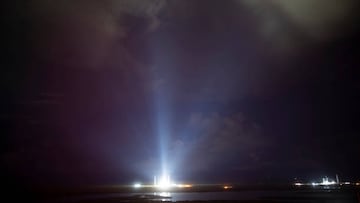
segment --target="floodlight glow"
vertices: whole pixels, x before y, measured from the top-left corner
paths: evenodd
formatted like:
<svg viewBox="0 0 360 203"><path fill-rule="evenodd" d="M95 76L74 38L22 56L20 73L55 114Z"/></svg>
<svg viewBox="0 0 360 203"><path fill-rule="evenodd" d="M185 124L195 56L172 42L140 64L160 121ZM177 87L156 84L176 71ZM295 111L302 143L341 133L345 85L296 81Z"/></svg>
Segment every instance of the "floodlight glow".
<svg viewBox="0 0 360 203"><path fill-rule="evenodd" d="M167 189L171 187L172 185L170 181L170 177L165 175L164 174L156 186L163 189Z"/></svg>
<svg viewBox="0 0 360 203"><path fill-rule="evenodd" d="M322 183L319 184L327 186L329 185L333 185L337 183L334 181L328 181L330 180L326 177L324 178L323 179Z"/></svg>
<svg viewBox="0 0 360 203"><path fill-rule="evenodd" d="M143 186L139 183L136 183L132 186L135 188L139 188Z"/></svg>

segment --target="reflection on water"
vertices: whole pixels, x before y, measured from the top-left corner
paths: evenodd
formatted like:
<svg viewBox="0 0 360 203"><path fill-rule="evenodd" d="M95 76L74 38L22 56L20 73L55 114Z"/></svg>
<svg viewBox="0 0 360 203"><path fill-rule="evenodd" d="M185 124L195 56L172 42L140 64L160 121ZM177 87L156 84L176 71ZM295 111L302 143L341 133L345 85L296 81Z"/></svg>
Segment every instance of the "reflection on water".
<svg viewBox="0 0 360 203"><path fill-rule="evenodd" d="M228 191L226 192L174 192L176 193L164 192L145 193L141 194L145 197L145 196L149 197L153 194L153 198L149 198L149 199L165 201L192 201L196 200L200 201L217 200L239 200L258 199L259 197L266 196L274 194L274 191L240 191L242 192L237 191L233 192ZM275 193L279 195L279 192L281 195L288 194L289 194L289 191L283 192L276 191Z"/></svg>
<svg viewBox="0 0 360 203"><path fill-rule="evenodd" d="M171 193L169 192L159 192L161 193L154 192L154 196L168 197L171 197Z"/></svg>
<svg viewBox="0 0 360 203"><path fill-rule="evenodd" d="M152 193L154 198L150 198L152 199L164 201L168 201L170 200L175 202L176 201L201 201L222 200L240 200L257 199L266 196L271 196L275 194L277 195L284 196L290 196L295 195L291 192L287 191L240 191L242 192L237 191L233 192L228 191L226 192L184 192L186 193L178 192L173 193L167 192L158 192ZM148 193L146 194L142 194L145 195L151 195Z"/></svg>
<svg viewBox="0 0 360 203"><path fill-rule="evenodd" d="M179 201L200 201L233 200L278 200L294 202L307 202L309 201L314 202L339 203L337 202L346 203L357 203L356 198L353 193L344 192L328 191L314 192L316 191L290 191L286 190L282 191L274 190L267 190L265 191L259 190L255 191L240 191L218 192L202 192L174 193L166 192L154 193L154 197L160 197L155 199L163 201L170 201L174 202Z"/></svg>
<svg viewBox="0 0 360 203"><path fill-rule="evenodd" d="M173 198L171 197L171 193L169 192L155 192L152 194L156 197L161 197L159 198L154 198L159 200L162 201L169 201L169 199Z"/></svg>
<svg viewBox="0 0 360 203"><path fill-rule="evenodd" d="M357 203L357 198L356 193L349 191L339 192L341 191L315 191L309 190L301 191L279 190L256 190L252 191L240 191L206 192L168 192L122 193L84 195L61 199L55 202L64 203L73 203L91 200L103 200L100 202L106 202L109 198L112 202L115 198L121 202L129 202L137 200L174 202L179 201L197 201L226 200L267 200L293 202L306 202L337 203L339 202L344 203Z"/></svg>

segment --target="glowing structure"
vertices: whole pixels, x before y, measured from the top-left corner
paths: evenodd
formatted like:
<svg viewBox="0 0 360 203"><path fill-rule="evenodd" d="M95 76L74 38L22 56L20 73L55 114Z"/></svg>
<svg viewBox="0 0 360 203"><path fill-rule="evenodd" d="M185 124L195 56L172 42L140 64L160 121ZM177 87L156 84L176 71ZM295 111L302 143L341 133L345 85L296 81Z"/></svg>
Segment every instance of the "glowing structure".
<svg viewBox="0 0 360 203"><path fill-rule="evenodd" d="M323 179L322 177L322 182L312 182L311 185L314 186L327 186L339 184L340 183L336 183L338 182L331 180L333 181L329 181L329 178L328 177L324 177Z"/></svg>
<svg viewBox="0 0 360 203"><path fill-rule="evenodd" d="M323 178L322 184L321 182L320 185L328 186L329 185L333 185L337 183L334 181L329 181L328 177L324 177L326 178Z"/></svg>
<svg viewBox="0 0 360 203"><path fill-rule="evenodd" d="M322 178L322 181L320 182L303 183L299 182L295 182L294 185L297 186L304 186L308 185L317 186L327 186L325 187L329 186L342 185L345 183L341 183L339 180L339 177L336 173L335 180L329 180L329 178L327 177Z"/></svg>
<svg viewBox="0 0 360 203"><path fill-rule="evenodd" d="M152 187L157 188L161 190L169 190L173 187L182 188L190 188L194 186L190 184L176 184L173 182L171 180L169 175L163 175L158 181L157 176L154 176L154 182L152 186Z"/></svg>
<svg viewBox="0 0 360 203"><path fill-rule="evenodd" d="M172 185L173 187L173 185L170 180L170 176L168 175L164 175L159 179L161 180L157 180L156 176L154 176L154 187L156 187L162 189L167 189L171 187Z"/></svg>

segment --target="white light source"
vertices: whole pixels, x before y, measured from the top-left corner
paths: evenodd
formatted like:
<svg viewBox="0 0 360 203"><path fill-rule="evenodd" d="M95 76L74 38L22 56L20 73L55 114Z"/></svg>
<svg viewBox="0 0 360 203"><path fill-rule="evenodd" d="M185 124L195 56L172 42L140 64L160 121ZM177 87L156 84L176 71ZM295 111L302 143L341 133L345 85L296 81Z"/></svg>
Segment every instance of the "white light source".
<svg viewBox="0 0 360 203"><path fill-rule="evenodd" d="M329 185L333 185L337 183L334 181L328 181L330 180L326 177L324 178L323 179L322 183L319 184L327 186Z"/></svg>
<svg viewBox="0 0 360 203"><path fill-rule="evenodd" d="M139 183L136 183L132 186L135 188L139 188L143 186Z"/></svg>
<svg viewBox="0 0 360 203"><path fill-rule="evenodd" d="M164 189L167 189L171 187L170 177L167 175L163 175L159 181L157 185L157 187Z"/></svg>

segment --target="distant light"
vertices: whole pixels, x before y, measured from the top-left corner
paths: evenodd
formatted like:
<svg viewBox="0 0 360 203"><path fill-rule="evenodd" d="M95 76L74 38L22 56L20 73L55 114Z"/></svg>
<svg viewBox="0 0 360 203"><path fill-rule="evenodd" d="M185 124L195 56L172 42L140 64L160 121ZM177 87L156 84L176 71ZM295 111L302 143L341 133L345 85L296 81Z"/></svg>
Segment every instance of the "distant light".
<svg viewBox="0 0 360 203"><path fill-rule="evenodd" d="M233 187L231 186L226 185L222 187L225 189L231 189Z"/></svg>
<svg viewBox="0 0 360 203"><path fill-rule="evenodd" d="M178 186L176 187L183 188L190 188L193 186L189 184L179 184L175 186Z"/></svg>
<svg viewBox="0 0 360 203"><path fill-rule="evenodd" d="M357 182L356 185L359 186L360 184L360 182Z"/></svg>
<svg viewBox="0 0 360 203"><path fill-rule="evenodd" d="M345 185L350 185L350 182L344 182Z"/></svg>
<svg viewBox="0 0 360 203"><path fill-rule="evenodd" d="M314 182L310 183L313 185L311 186L316 186L318 184Z"/></svg>
<svg viewBox="0 0 360 203"><path fill-rule="evenodd" d="M300 183L298 183L298 182L293 185L298 186L302 186L304 184Z"/></svg>
<svg viewBox="0 0 360 203"><path fill-rule="evenodd" d="M143 186L139 183L136 183L132 186L135 188L139 188Z"/></svg>

